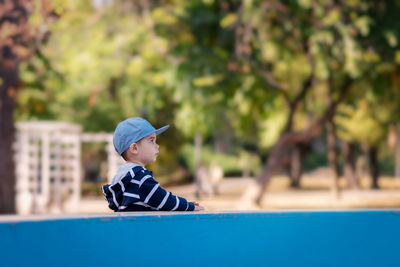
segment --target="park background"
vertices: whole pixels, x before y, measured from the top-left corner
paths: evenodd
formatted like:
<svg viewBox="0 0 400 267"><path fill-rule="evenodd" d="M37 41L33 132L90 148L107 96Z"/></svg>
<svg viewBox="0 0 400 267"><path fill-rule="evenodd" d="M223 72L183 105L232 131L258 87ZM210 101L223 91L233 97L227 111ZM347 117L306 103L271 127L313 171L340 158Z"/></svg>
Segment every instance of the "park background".
<svg viewBox="0 0 400 267"><path fill-rule="evenodd" d="M0 213L15 213L16 178L13 145L16 136L15 123L25 121L64 121L81 125L84 132L112 132L119 121L132 116L140 116L149 120L157 128L170 123L171 128L158 138L160 153L157 162L149 166L163 186L178 194L202 201L208 209L343 208L398 207L400 203L400 77L399 73L400 55L399 43L400 23L396 17L400 10L400 1L327 0L259 1L254 0L232 1L140 1L104 0L82 1L22 1L5 1L0 4L0 76L1 80L0 103ZM82 145L82 199L89 203L84 212L107 210L100 188L109 179L106 175L104 144ZM195 191L201 166L208 168L214 163L221 167L224 174L219 194Z"/></svg>

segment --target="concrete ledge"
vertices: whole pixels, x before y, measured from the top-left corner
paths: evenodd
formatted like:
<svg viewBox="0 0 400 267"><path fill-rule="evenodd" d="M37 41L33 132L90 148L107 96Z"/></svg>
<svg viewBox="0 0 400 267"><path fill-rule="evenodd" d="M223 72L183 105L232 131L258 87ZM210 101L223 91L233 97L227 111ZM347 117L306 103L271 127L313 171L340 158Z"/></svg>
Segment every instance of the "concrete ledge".
<svg viewBox="0 0 400 267"><path fill-rule="evenodd" d="M325 211L240 212L164 213L114 213L86 215L52 216L30 216L26 217L10 216L0 217L0 244L1 266L172 266L356 266L398 266L400 259L398 252L398 243L400 239L400 209L390 210Z"/></svg>

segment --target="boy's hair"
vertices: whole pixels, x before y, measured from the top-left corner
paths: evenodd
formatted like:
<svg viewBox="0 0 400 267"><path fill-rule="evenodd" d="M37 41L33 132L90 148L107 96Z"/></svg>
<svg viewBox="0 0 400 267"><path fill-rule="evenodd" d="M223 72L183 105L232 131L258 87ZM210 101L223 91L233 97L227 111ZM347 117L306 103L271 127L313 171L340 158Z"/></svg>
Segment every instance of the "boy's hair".
<svg viewBox="0 0 400 267"><path fill-rule="evenodd" d="M154 133L157 135L163 132L169 128L169 124L163 127L158 129L156 129L146 120L142 118L138 117L131 117L119 123L116 128L114 133L113 140L114 147L118 154L122 156L132 143L134 143L151 134ZM126 153L124 158L126 158Z"/></svg>
<svg viewBox="0 0 400 267"><path fill-rule="evenodd" d="M128 149L126 150L121 154L122 158L126 161L128 161L128 159L127 155Z"/></svg>

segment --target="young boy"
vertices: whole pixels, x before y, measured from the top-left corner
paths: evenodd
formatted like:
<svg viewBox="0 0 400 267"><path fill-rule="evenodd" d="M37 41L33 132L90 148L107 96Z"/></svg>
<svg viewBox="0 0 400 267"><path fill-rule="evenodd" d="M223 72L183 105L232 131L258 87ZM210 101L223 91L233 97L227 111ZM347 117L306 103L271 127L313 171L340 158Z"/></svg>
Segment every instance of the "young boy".
<svg viewBox="0 0 400 267"><path fill-rule="evenodd" d="M169 125L156 130L149 122L142 118L138 117L132 117L123 121L118 124L114 133L113 140L114 146L118 154L122 156L127 163L120 166L111 183L102 187L103 193L109 204L109 208L117 212L130 211L152 211L156 210L169 211L198 211L205 209L196 202L189 202L185 199L174 195L164 190L154 178L151 171L148 171L144 166L155 161L159 152L159 147L156 143L156 136L168 129Z"/></svg>

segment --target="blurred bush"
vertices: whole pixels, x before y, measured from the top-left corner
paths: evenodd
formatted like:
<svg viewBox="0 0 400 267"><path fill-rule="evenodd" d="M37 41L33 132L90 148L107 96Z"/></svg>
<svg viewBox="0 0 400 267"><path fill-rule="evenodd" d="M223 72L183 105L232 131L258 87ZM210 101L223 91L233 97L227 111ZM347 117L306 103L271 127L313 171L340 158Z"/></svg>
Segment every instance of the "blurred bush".
<svg viewBox="0 0 400 267"><path fill-rule="evenodd" d="M84 197L102 197L103 195L101 190L101 186L105 183L101 182L87 181L83 181L81 185L81 190L83 198Z"/></svg>
<svg viewBox="0 0 400 267"><path fill-rule="evenodd" d="M326 167L328 166L328 162L327 155L326 151L314 151L316 152L306 154L305 158L304 159L304 171L309 171L314 170L320 167Z"/></svg>
<svg viewBox="0 0 400 267"><path fill-rule="evenodd" d="M256 175L260 173L261 169L261 161L259 157L255 154L242 149L232 154L227 154L217 153L209 146L203 146L201 153L201 159L203 164L208 168L212 162L218 163L223 170L225 177L234 176L241 176L247 172L251 175ZM178 160L181 165L192 173L194 173L194 146L187 144L183 146L178 155Z"/></svg>

